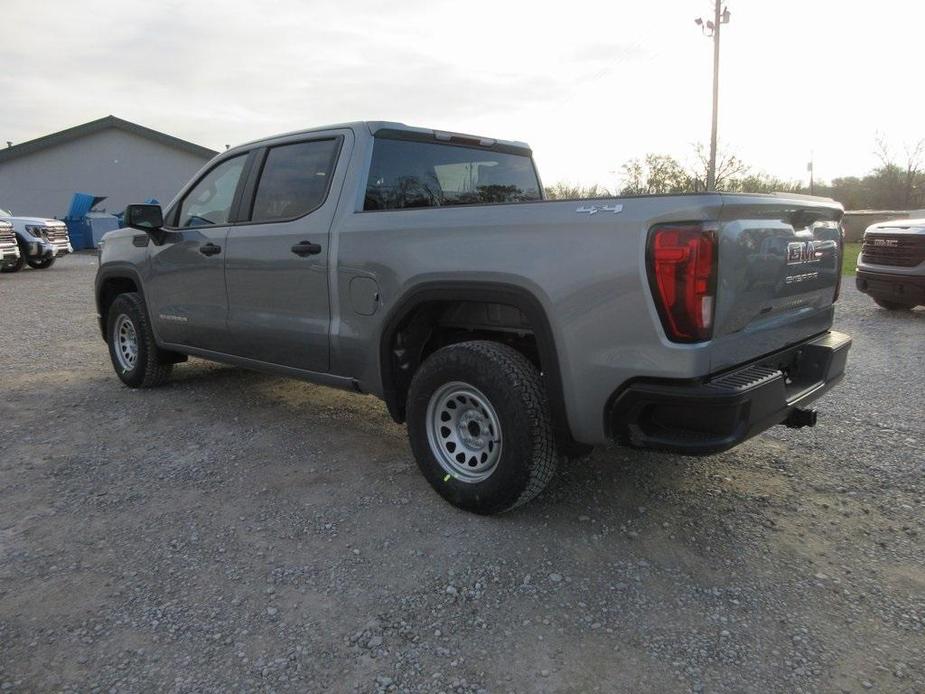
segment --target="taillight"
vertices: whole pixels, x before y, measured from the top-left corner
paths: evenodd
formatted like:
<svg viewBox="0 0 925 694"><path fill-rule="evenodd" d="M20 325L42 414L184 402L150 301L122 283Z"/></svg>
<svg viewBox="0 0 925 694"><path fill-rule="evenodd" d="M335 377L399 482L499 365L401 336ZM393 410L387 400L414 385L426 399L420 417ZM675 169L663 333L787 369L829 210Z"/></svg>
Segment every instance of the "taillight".
<svg viewBox="0 0 925 694"><path fill-rule="evenodd" d="M712 332L716 279L717 253L717 240L714 226L701 223L667 224L653 227L648 237L647 259L650 284L663 326L669 339L679 342L696 342L710 339Z"/></svg>

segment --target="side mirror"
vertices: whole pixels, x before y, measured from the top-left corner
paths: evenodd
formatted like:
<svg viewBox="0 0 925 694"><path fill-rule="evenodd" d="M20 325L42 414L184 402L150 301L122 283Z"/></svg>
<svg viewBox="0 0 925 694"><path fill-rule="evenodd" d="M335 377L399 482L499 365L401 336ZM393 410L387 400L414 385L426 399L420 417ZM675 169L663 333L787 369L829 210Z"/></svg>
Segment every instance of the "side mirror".
<svg viewBox="0 0 925 694"><path fill-rule="evenodd" d="M124 215L124 224L128 227L147 232L160 231L164 225L163 218L163 214L160 205L154 204L131 204L126 207Z"/></svg>

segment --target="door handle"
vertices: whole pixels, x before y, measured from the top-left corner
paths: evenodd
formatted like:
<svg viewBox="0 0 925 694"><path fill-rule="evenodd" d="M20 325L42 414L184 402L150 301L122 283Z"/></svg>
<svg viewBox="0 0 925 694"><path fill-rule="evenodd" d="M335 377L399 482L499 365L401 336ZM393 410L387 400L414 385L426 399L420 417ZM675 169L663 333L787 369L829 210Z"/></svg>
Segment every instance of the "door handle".
<svg viewBox="0 0 925 694"><path fill-rule="evenodd" d="M301 257L318 254L320 253L322 249L320 245L307 241L302 241L292 246L291 251L295 254Z"/></svg>
<svg viewBox="0 0 925 694"><path fill-rule="evenodd" d="M218 254L221 252L221 247L213 243L209 242L199 247L199 252L206 256L210 256Z"/></svg>

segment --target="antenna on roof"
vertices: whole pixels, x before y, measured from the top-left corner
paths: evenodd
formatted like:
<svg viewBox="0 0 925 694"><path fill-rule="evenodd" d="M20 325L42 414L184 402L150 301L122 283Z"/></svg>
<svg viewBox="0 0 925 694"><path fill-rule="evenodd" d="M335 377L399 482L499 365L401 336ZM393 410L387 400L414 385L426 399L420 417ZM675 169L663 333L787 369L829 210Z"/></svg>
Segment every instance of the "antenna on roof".
<svg viewBox="0 0 925 694"><path fill-rule="evenodd" d="M226 152L229 148L230 150L230 146L229 144L225 144L225 146Z"/></svg>
<svg viewBox="0 0 925 694"><path fill-rule="evenodd" d="M13 142L11 141L7 141L7 145L9 149L11 147L13 146Z"/></svg>

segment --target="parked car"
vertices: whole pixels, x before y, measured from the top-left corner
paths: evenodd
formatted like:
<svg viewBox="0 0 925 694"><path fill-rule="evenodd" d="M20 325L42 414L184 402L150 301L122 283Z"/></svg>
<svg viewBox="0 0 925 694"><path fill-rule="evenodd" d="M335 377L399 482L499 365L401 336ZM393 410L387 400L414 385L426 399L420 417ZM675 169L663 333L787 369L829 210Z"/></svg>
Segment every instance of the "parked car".
<svg viewBox="0 0 925 694"><path fill-rule="evenodd" d="M105 234L95 286L100 327L118 377L131 388L152 387L166 380L174 364L192 355L378 396L397 422L407 422L412 450L425 477L446 500L478 514L504 511L534 498L550 480L559 458L611 440L637 447L699 455L726 450L776 424L815 425L815 412L805 408L842 378L851 338L831 330L840 276L842 207L832 200L788 195L700 194L547 202L527 144L427 130L391 123L355 123L279 136L233 148L210 161L168 206L132 205L126 209L126 228Z"/></svg>
<svg viewBox="0 0 925 694"><path fill-rule="evenodd" d="M9 210L0 208L0 221L5 221L11 224L17 239L20 255L17 261L2 268L3 272L17 272L26 264L35 269L46 269L52 266L56 259L73 251L64 222L53 219L14 216Z"/></svg>
<svg viewBox="0 0 925 694"><path fill-rule="evenodd" d="M8 267L12 267L20 261L20 253L17 241L12 225L8 222L0 221L0 269L4 269Z"/></svg>
<svg viewBox="0 0 925 694"><path fill-rule="evenodd" d="M925 305L925 219L909 220L904 219L878 223L867 228L864 234L862 248L858 258L856 277L857 288L872 297L879 306L892 311L909 310L918 305Z"/></svg>

